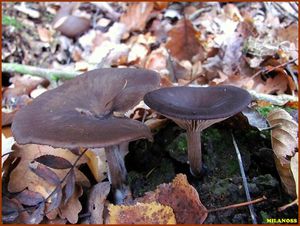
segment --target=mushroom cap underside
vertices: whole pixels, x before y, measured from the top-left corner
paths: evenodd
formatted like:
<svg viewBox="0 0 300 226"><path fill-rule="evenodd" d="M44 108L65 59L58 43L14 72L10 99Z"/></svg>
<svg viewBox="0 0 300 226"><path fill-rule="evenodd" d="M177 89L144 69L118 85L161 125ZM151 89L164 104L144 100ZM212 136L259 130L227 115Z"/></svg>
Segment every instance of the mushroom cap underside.
<svg viewBox="0 0 300 226"><path fill-rule="evenodd" d="M237 87L231 86L219 86L215 87L174 87L164 88L147 93L144 98L145 103L151 108L167 117L190 120L204 120L224 118L230 117L244 109L251 101L251 96L247 91Z"/></svg>
<svg viewBox="0 0 300 226"><path fill-rule="evenodd" d="M113 116L113 112L117 111L126 111L139 102L143 97L145 93L156 88L159 84L159 76L154 72L148 70L138 69L113 69L99 69L88 72L75 78L52 90L45 92L19 111L15 117L12 126L12 133L18 143L21 144L33 143L50 145L56 147L68 148L81 147L103 147L143 138L151 138L151 134L147 126L138 121L125 118L117 118Z"/></svg>

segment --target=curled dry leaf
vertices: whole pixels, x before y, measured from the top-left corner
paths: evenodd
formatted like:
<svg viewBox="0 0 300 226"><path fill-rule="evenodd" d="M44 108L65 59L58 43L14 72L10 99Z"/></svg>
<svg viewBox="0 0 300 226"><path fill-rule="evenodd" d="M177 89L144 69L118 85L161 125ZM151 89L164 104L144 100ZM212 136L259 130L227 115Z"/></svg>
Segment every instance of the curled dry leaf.
<svg viewBox="0 0 300 226"><path fill-rule="evenodd" d="M69 222L73 224L77 223L78 219L78 215L79 213L82 209L81 202L80 204L79 197L83 194L83 190L81 186L76 186L75 191L72 196L69 200L65 205L60 206L60 213L61 218L66 218Z"/></svg>
<svg viewBox="0 0 300 226"><path fill-rule="evenodd" d="M182 174L178 174L173 180L172 183L159 185L154 192L149 192L143 197L138 199L139 202L151 202L156 201L164 205L169 206L172 208L175 214L177 224L199 224L203 223L207 216L207 210L200 200L196 189L189 184L186 176Z"/></svg>
<svg viewBox="0 0 300 226"><path fill-rule="evenodd" d="M298 135L297 137L298 129L298 125L289 114L285 110L281 109L276 109L271 111L267 117L267 119L271 127L276 127L271 130L271 137L272 145L275 156L275 162L278 173L282 182L283 187L286 192L292 196L296 196L295 182L290 168L290 162L289 158L293 156L298 146Z"/></svg>
<svg viewBox="0 0 300 226"><path fill-rule="evenodd" d="M166 44L167 50L168 48L171 54L171 55L180 61L183 60L187 60L191 61L194 56L198 54L200 55L199 58L203 60L204 56L203 52L204 50L199 40L200 33L194 28L192 22L186 19L182 19L168 32L170 39Z"/></svg>
<svg viewBox="0 0 300 226"><path fill-rule="evenodd" d="M145 27L150 15L153 10L154 6L154 2L140 2L138 3L129 3L128 9L127 9L126 13L122 14L121 19L120 17L120 22L125 24L129 32L130 31L140 31L144 30Z"/></svg>
<svg viewBox="0 0 300 226"><path fill-rule="evenodd" d="M299 171L298 164L298 152L296 152L296 153L291 159L291 169L296 186L296 190L297 200L299 197L299 185L298 183L299 179L298 175Z"/></svg>
<svg viewBox="0 0 300 226"><path fill-rule="evenodd" d="M109 214L107 221L107 223L112 224L176 224L175 217L172 208L168 206L162 205L156 202L152 202L150 203L137 203L133 206L117 205L113 205L111 204L108 206Z"/></svg>
<svg viewBox="0 0 300 226"><path fill-rule="evenodd" d="M50 153L53 155L61 157L68 160L73 164L78 157L68 150L58 148L56 149L49 146L32 144L24 145L16 145L16 143L13 147L14 152L10 155L15 158L20 158L19 164L12 171L10 175L10 179L8 185L8 190L11 192L19 192L27 188L31 191L40 193L45 199L52 191L55 187L48 182L44 180L38 176L29 169L29 164L35 159L43 155L46 155ZM78 183L84 184L86 186L90 184L88 180L76 167L75 172L77 184ZM56 173L60 181L65 176L69 169L65 169L61 170L54 169L52 170ZM86 157L84 156L78 161L77 166L86 163Z"/></svg>
<svg viewBox="0 0 300 226"><path fill-rule="evenodd" d="M91 214L90 219L90 224L103 224L104 219L103 218L103 212L106 199L110 191L110 183L108 182L103 182L97 184L91 189L88 200L88 209Z"/></svg>
<svg viewBox="0 0 300 226"><path fill-rule="evenodd" d="M276 109L271 111L267 117L267 119L271 127L278 125L279 126L271 130L272 144L273 150L275 154L280 161L281 164L289 164L290 161L286 158L291 157L295 154L295 151L298 146L298 123L295 122L292 117L289 113L282 109Z"/></svg>

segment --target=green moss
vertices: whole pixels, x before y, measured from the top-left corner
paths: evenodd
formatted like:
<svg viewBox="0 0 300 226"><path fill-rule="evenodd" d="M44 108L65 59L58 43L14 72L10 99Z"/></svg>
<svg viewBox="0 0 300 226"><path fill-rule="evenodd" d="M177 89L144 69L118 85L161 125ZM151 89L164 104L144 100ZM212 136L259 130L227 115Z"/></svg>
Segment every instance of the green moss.
<svg viewBox="0 0 300 226"><path fill-rule="evenodd" d="M23 26L23 24L19 21L16 19L6 15L3 15L2 18L2 25L5 26L12 26L18 29L21 29Z"/></svg>
<svg viewBox="0 0 300 226"><path fill-rule="evenodd" d="M259 113L261 115L264 117L268 117L267 116L270 112L271 111L275 109L283 109L290 113L290 112L295 109L288 107L283 107L271 105L272 106L260 107L256 108L256 109Z"/></svg>
<svg viewBox="0 0 300 226"><path fill-rule="evenodd" d="M170 156L176 160L180 162L185 163L187 162L187 149L188 151L187 142L187 138L186 133L182 133L173 140L171 144L169 144L166 148L167 152L169 152Z"/></svg>

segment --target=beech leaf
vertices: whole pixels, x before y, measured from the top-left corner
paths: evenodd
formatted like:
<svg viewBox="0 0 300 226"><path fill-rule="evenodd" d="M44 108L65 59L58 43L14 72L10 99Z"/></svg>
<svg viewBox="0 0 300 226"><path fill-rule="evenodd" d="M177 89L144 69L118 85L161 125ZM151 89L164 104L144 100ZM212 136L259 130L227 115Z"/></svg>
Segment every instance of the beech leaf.
<svg viewBox="0 0 300 226"><path fill-rule="evenodd" d="M200 33L194 28L192 22L186 19L181 19L168 33L171 39L166 43L166 47L170 52L173 57L180 61L183 60L187 60L191 61L194 55L200 54L200 59L203 59L203 52L204 50L199 40Z"/></svg>
<svg viewBox="0 0 300 226"><path fill-rule="evenodd" d="M109 216L107 220L109 224L176 224L175 217L172 208L168 206L162 205L156 202L152 202L150 203L137 203L132 206L118 205L114 205L110 204L108 207L109 212Z"/></svg>
<svg viewBox="0 0 300 226"><path fill-rule="evenodd" d="M156 201L164 205L169 206L173 209L176 219L177 224L202 224L207 216L207 210L205 206L200 201L198 193L195 188L188 183L186 175L179 174L173 179L172 183L159 185L154 192L147 192L144 197L138 199L139 202L144 202L148 203L151 202Z"/></svg>
<svg viewBox="0 0 300 226"><path fill-rule="evenodd" d="M130 31L141 31L145 28L146 24L147 21L154 7L154 3L152 2L141 2L137 3L130 3L126 12L127 13L122 14L121 19L120 17L120 22L125 24L129 32Z"/></svg>
<svg viewBox="0 0 300 226"><path fill-rule="evenodd" d="M282 109L274 109L268 114L267 119L271 127L275 127L271 131L271 139L276 167L280 177L283 187L286 192L292 196L296 196L296 187L292 172L290 166L290 162L289 158L293 156L298 146L298 135L297 137L298 129L298 124L294 121L292 117L289 113Z"/></svg>
<svg viewBox="0 0 300 226"><path fill-rule="evenodd" d="M35 159L35 161L36 161L51 168L58 169L67 169L72 167L72 164L67 160L61 157L56 156L52 155L42 155Z"/></svg>

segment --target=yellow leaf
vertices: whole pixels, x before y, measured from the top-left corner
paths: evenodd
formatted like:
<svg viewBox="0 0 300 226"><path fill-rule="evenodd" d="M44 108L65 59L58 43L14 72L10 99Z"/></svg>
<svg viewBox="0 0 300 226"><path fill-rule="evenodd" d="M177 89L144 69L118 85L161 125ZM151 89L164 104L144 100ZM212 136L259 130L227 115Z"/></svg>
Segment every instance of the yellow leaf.
<svg viewBox="0 0 300 226"><path fill-rule="evenodd" d="M110 204L108 207L109 214L108 221L109 224L176 224L175 217L173 211L171 207L162 205L156 202L150 203L137 203L132 206L118 205L114 205Z"/></svg>
<svg viewBox="0 0 300 226"><path fill-rule="evenodd" d="M105 152L104 148L98 148L94 149L91 149L89 150L85 153L88 159L88 161L87 163L91 171L97 182L100 182L106 178L107 178L107 164L106 159Z"/></svg>

